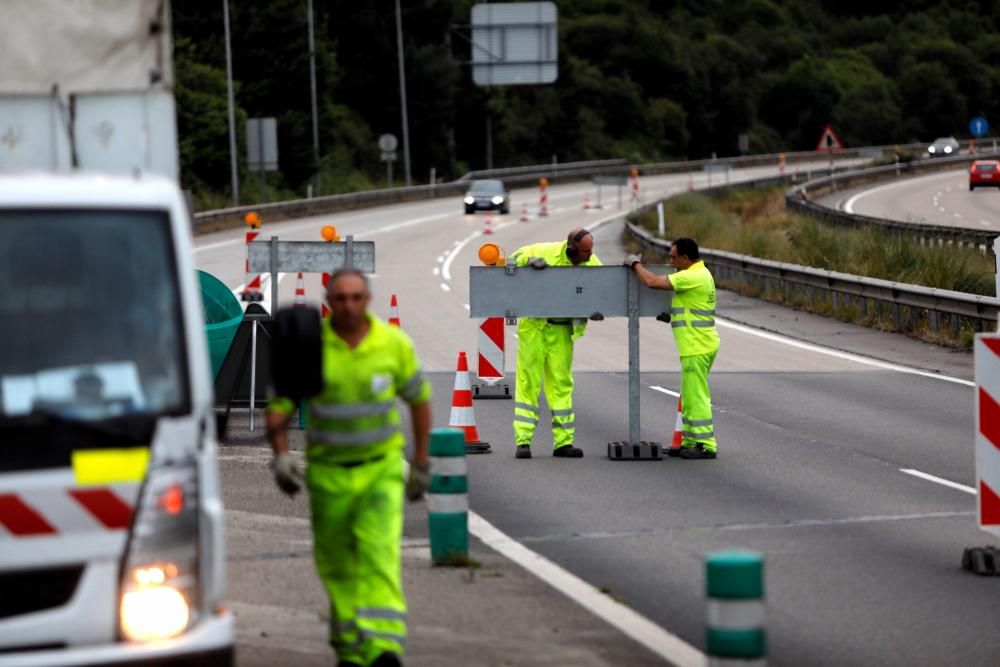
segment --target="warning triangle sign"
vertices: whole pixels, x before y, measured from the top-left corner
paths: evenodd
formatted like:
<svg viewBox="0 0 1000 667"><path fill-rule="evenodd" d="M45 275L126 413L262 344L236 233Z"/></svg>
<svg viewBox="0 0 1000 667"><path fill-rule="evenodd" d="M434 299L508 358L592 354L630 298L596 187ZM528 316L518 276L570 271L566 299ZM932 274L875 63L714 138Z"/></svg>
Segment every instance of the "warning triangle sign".
<svg viewBox="0 0 1000 667"><path fill-rule="evenodd" d="M819 152L836 152L844 150L845 146L841 140L834 131L831 125L826 124L822 132L816 150Z"/></svg>

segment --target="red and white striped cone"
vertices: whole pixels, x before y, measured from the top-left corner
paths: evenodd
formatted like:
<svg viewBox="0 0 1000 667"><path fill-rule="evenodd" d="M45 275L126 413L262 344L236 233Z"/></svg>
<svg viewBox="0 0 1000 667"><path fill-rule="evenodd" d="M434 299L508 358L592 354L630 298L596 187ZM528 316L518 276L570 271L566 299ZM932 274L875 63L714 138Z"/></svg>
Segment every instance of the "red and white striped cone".
<svg viewBox="0 0 1000 667"><path fill-rule="evenodd" d="M330 311L326 303L326 297L328 282L329 284L330 274L325 272L322 275L321 280L323 288L323 302L321 308L321 314L323 318L327 317Z"/></svg>
<svg viewBox="0 0 1000 667"><path fill-rule="evenodd" d="M484 227L483 234L488 235L493 234L492 223L491 217L488 214L484 220Z"/></svg>
<svg viewBox="0 0 1000 667"><path fill-rule="evenodd" d="M548 216L548 199L547 188L546 184L541 186L540 200L539 217L544 217Z"/></svg>
<svg viewBox="0 0 1000 667"><path fill-rule="evenodd" d="M639 199L640 195L639 190L639 180L637 175L631 177L631 201L633 208L639 204Z"/></svg>
<svg viewBox="0 0 1000 667"><path fill-rule="evenodd" d="M449 421L449 427L460 429L464 434L466 452L470 454L490 453L490 443L480 440L475 421L468 365L465 352L459 352L458 361Z"/></svg>
<svg viewBox="0 0 1000 667"><path fill-rule="evenodd" d="M527 204L525 202L522 206L521 214L518 222L529 222L529 213Z"/></svg>
<svg viewBox="0 0 1000 667"><path fill-rule="evenodd" d="M305 290L303 272L297 272L294 307L306 307L305 298Z"/></svg>
<svg viewBox="0 0 1000 667"><path fill-rule="evenodd" d="M398 303L396 294L392 294L390 302L390 313L388 321L389 325L401 328L401 325L398 313Z"/></svg>
<svg viewBox="0 0 1000 667"><path fill-rule="evenodd" d="M682 399L678 396L677 410L673 435L671 440L671 444L665 453L669 456L674 457L679 457L682 446L683 436Z"/></svg>
<svg viewBox="0 0 1000 667"><path fill-rule="evenodd" d="M246 231L247 257L245 264L245 275L244 288L241 294L241 300L251 302L259 302L263 300L263 292L261 282L261 276L258 274L251 274L249 266L249 244L256 239L260 232L258 231Z"/></svg>
<svg viewBox="0 0 1000 667"><path fill-rule="evenodd" d="M587 210L591 209L591 206L589 198L589 193L585 193L584 196L582 208L585 210Z"/></svg>

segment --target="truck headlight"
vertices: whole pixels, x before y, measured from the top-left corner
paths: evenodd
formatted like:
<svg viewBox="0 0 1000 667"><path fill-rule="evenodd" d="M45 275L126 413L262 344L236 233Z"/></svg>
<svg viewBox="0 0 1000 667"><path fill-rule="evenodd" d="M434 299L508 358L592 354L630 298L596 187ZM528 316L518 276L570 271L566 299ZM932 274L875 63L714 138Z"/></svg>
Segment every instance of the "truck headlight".
<svg viewBox="0 0 1000 667"><path fill-rule="evenodd" d="M474 204L476 202L475 201L474 197L470 196L466 196L464 199L464 203L470 205Z"/></svg>
<svg viewBox="0 0 1000 667"><path fill-rule="evenodd" d="M499 205L503 203L504 199L502 196L494 196L491 201L495 205Z"/></svg>
<svg viewBox="0 0 1000 667"><path fill-rule="evenodd" d="M119 615L121 633L127 639L134 641L149 641L170 638L187 630L197 619L199 598L198 519L199 508L196 462L190 461L162 465L152 464L140 496L124 564Z"/></svg>

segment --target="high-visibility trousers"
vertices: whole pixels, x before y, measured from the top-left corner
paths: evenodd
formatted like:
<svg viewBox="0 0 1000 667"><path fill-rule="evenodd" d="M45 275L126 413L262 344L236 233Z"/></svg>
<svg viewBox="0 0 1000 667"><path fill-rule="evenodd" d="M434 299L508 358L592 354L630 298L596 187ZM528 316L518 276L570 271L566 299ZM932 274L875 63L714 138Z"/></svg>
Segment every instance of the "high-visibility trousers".
<svg viewBox="0 0 1000 667"><path fill-rule="evenodd" d="M708 382L708 375L716 357L716 351L709 354L681 356L681 383L683 435L682 447L692 447L701 444L706 451L716 451L717 444L714 432L711 398Z"/></svg>
<svg viewBox="0 0 1000 667"><path fill-rule="evenodd" d="M310 496L315 564L330 601L330 640L339 660L368 665L381 653L386 651L402 655L406 636L406 605L402 587L400 554L403 519L404 465L402 453L393 452L380 459L354 466L310 464L307 469L306 481Z"/></svg>
<svg viewBox="0 0 1000 667"><path fill-rule="evenodd" d="M540 420L539 395L544 385L546 401L552 416L553 439L555 448L573 445L575 433L572 398L574 383L572 372L573 348L573 327L569 324L542 324L535 322L525 322L518 330L518 349L513 429L516 445L530 445L535 430Z"/></svg>

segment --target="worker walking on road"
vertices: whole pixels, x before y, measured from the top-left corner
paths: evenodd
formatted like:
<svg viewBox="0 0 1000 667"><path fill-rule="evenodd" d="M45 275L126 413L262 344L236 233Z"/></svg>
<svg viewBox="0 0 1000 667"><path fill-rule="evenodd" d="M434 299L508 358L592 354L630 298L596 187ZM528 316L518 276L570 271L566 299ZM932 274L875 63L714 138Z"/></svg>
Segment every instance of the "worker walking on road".
<svg viewBox="0 0 1000 667"><path fill-rule="evenodd" d="M518 324L518 348L513 428L516 446L516 459L530 459L532 437L540 419L539 394L544 382L545 395L552 417L554 457L581 458L584 451L573 445L575 434L572 397L574 385L572 366L574 342L585 333L586 320L565 318L520 318ZM511 256L517 265L541 270L549 266L598 266L602 264L593 252L594 238L587 229L577 228L571 231L566 242L539 243L519 248ZM604 319L595 313L590 319Z"/></svg>
<svg viewBox="0 0 1000 667"><path fill-rule="evenodd" d="M330 599L330 639L341 666L388 667L400 664L406 633L406 606L402 588L400 549L403 518L403 490L412 501L421 498L429 481L428 446L431 423L431 386L423 375L412 342L402 330L387 325L368 311L370 293L367 278L359 270L341 269L331 276L326 297L331 313L322 326L323 390L310 400L304 481L309 491L316 567ZM268 404L268 434L275 454L273 468L278 486L290 496L299 491L304 472L288 451L288 425L295 406L289 398L276 397ZM398 396L410 405L415 450L408 479L405 483L404 438L395 401Z"/></svg>
<svg viewBox="0 0 1000 667"><path fill-rule="evenodd" d="M672 243L670 251L671 261L677 272L666 277L654 274L643 266L639 255L629 255L624 264L632 267L643 284L651 288L674 291L671 309L671 325L681 362L681 384L683 435L682 446L679 456L688 459L716 459L717 452L708 375L716 357L720 342L715 324L716 304L716 291L713 276L700 258L699 246L692 238L679 238Z"/></svg>

